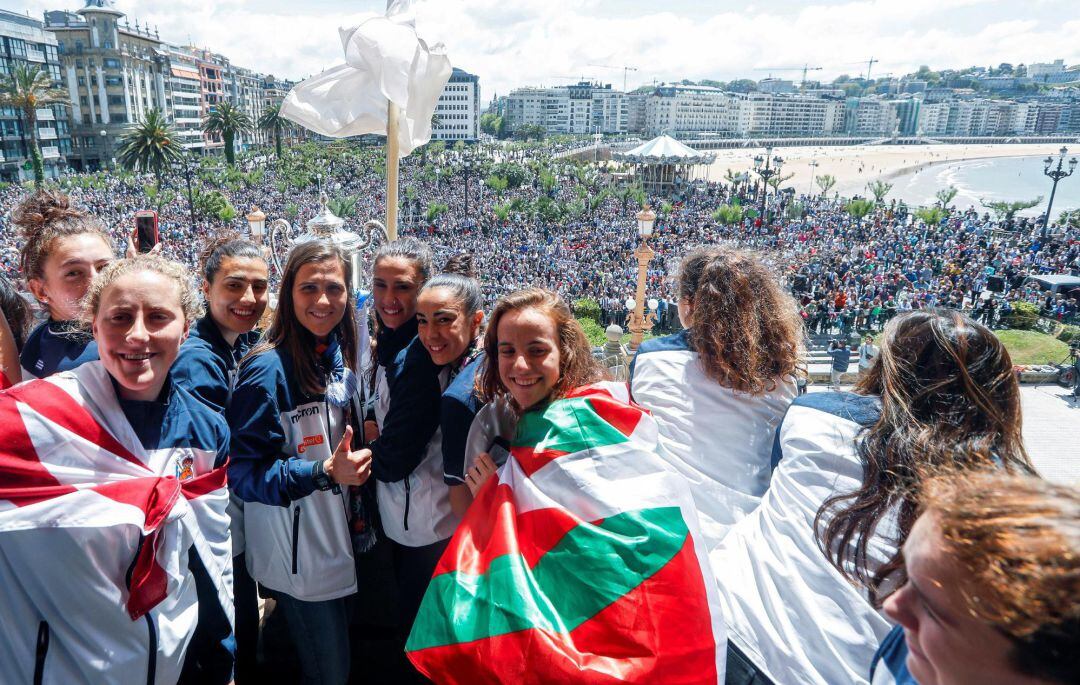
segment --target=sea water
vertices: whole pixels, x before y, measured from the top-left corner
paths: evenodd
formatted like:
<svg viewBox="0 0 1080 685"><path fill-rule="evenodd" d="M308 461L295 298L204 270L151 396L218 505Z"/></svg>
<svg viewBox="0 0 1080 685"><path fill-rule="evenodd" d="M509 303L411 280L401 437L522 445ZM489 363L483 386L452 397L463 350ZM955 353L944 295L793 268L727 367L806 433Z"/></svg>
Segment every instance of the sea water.
<svg viewBox="0 0 1080 685"><path fill-rule="evenodd" d="M1033 216L1045 213L1053 181L1044 174L1044 157L1005 157L933 163L917 171L901 174L889 181L895 185L886 198L901 200L912 206L923 206L937 203L935 192L952 185L959 191L951 204L964 210L970 206L984 212L983 202L1033 200L1041 195L1042 201L1034 207L1018 214L1025 216ZM1080 208L1080 170L1072 176L1062 179L1058 185L1052 210L1052 219L1056 220L1062 211ZM1068 157L1062 169L1067 170Z"/></svg>

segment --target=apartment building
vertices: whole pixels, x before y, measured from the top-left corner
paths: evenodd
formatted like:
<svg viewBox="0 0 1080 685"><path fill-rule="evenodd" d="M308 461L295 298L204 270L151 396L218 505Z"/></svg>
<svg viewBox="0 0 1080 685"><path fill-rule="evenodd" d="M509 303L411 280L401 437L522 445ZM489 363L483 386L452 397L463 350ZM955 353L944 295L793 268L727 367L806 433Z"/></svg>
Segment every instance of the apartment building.
<svg viewBox="0 0 1080 685"><path fill-rule="evenodd" d="M455 67L439 98L434 113L437 118L437 125L432 127L432 140L455 141L472 141L477 139L479 135L480 101L479 77Z"/></svg>

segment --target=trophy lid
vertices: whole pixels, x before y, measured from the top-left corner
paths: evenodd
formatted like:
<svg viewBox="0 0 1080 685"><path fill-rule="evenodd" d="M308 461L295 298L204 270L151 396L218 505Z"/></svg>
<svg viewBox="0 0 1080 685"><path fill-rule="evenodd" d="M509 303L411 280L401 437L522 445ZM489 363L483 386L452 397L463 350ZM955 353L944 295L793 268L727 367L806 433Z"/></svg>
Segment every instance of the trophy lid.
<svg viewBox="0 0 1080 685"><path fill-rule="evenodd" d="M328 198L325 192L320 192L320 210L314 217L307 222L307 227L313 234L323 236L332 235L342 228L345 222L342 218L335 215L328 207Z"/></svg>

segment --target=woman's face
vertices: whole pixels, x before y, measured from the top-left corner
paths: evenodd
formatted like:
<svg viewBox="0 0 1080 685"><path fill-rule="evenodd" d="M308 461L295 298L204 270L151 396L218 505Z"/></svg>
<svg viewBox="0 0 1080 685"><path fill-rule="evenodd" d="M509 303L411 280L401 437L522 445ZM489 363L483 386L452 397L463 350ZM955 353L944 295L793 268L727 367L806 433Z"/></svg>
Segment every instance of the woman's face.
<svg viewBox="0 0 1080 685"><path fill-rule="evenodd" d="M268 300L268 268L265 261L257 258L228 257L223 260L212 284L204 281L203 290L213 320L231 342L239 335L251 331L259 321L266 308Z"/></svg>
<svg viewBox="0 0 1080 685"><path fill-rule="evenodd" d="M53 242L51 252L42 266L42 278L31 278L27 284L37 299L47 307L51 318L60 321L77 319L80 311L79 303L85 295L94 276L115 258L112 249L100 235L92 232L56 238Z"/></svg>
<svg viewBox="0 0 1080 685"><path fill-rule="evenodd" d="M435 288L424 291L418 296L416 313L419 339L431 356L434 363L441 366L453 363L462 357L476 336L484 314L478 311L469 316L465 311L462 303L448 288Z"/></svg>
<svg viewBox="0 0 1080 685"><path fill-rule="evenodd" d="M189 328L180 301L180 286L172 279L152 271L137 271L122 275L103 290L92 325L93 333L103 365L120 386L119 395L126 399L149 401L158 397Z"/></svg>
<svg viewBox="0 0 1080 685"><path fill-rule="evenodd" d="M560 369L561 356L558 345L556 325L550 318L537 309L528 309L510 311L502 316L497 326L498 354L498 368L501 381L521 409L525 410L547 399L561 376Z"/></svg>
<svg viewBox="0 0 1080 685"><path fill-rule="evenodd" d="M416 313L418 288L422 285L421 275L414 262L405 258L395 257L381 259L373 269L373 289L372 294L374 305L383 325L393 330L408 322Z"/></svg>
<svg viewBox="0 0 1080 685"><path fill-rule="evenodd" d="M988 624L971 614L963 594L966 584L966 572L946 551L942 534L933 513L919 516L903 548L909 582L885 601L884 609L886 614L903 627L909 652L906 666L920 685L960 685L974 683L985 685L1003 685L1027 682L1024 676L1016 672L1008 657L1012 649L1010 640Z"/></svg>
<svg viewBox="0 0 1080 685"><path fill-rule="evenodd" d="M328 259L323 261L304 264L298 268L292 291L294 313L298 322L319 340L325 340L341 321L348 303L348 293L343 266L338 259Z"/></svg>

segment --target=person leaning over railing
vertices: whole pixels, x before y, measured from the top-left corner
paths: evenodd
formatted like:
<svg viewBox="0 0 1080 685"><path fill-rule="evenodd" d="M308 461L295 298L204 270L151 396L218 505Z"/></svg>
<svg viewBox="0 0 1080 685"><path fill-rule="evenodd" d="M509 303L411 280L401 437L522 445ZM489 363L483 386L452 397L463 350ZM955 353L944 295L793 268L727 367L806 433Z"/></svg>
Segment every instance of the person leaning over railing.
<svg viewBox="0 0 1080 685"><path fill-rule="evenodd" d="M994 471L940 475L925 484L918 504L922 511L903 546L907 582L884 602L885 614L898 623L880 647L870 674L874 685L945 685L949 683L978 683L988 685L1062 685L1080 682L1080 493L1075 487L1052 484L1039 478L1010 476Z"/></svg>

